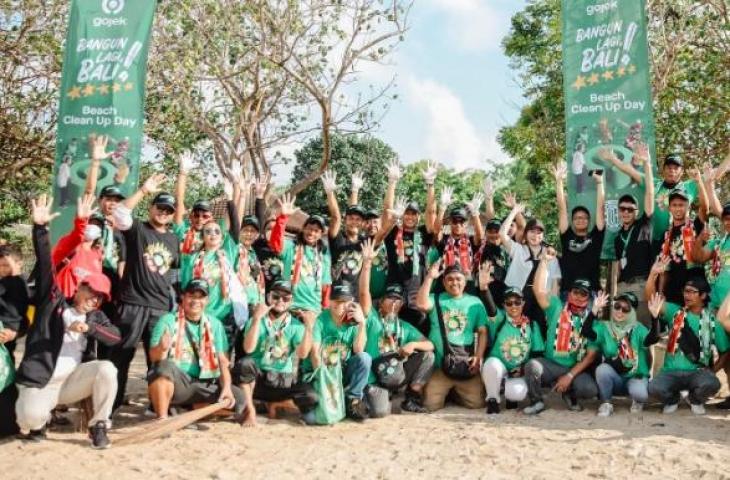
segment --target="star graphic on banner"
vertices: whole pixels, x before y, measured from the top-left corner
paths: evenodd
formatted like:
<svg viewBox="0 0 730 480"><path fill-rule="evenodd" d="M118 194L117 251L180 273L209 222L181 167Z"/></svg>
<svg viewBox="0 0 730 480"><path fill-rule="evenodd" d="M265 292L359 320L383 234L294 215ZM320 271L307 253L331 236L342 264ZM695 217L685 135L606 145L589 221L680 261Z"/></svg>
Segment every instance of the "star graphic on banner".
<svg viewBox="0 0 730 480"><path fill-rule="evenodd" d="M121 88L120 84L116 83L114 83L112 87L113 92L118 92L122 89Z"/></svg>
<svg viewBox="0 0 730 480"><path fill-rule="evenodd" d="M612 80L614 77L614 72L610 70L606 70L602 75L603 79L606 80Z"/></svg>
<svg viewBox="0 0 730 480"><path fill-rule="evenodd" d="M67 97L72 99L76 99L80 98L81 94L81 89L77 86L75 86L71 88L67 94Z"/></svg>
<svg viewBox="0 0 730 480"><path fill-rule="evenodd" d="M88 84L83 88L83 90L82 92L84 96L90 96L94 93L95 89L94 85Z"/></svg>
<svg viewBox="0 0 730 480"><path fill-rule="evenodd" d="M635 73L636 71L636 67L634 65L630 65L628 68L628 72L631 74Z"/></svg>
<svg viewBox="0 0 730 480"><path fill-rule="evenodd" d="M131 82L127 82L126 84L125 82L124 89L126 91L131 91L133 88L133 84Z"/></svg>
<svg viewBox="0 0 730 480"><path fill-rule="evenodd" d="M99 93L103 95L107 95L109 92L109 85L105 84L101 84L97 89Z"/></svg>
<svg viewBox="0 0 730 480"><path fill-rule="evenodd" d="M593 73L588 79L588 82L592 85L599 83L599 76L597 73Z"/></svg>
<svg viewBox="0 0 730 480"><path fill-rule="evenodd" d="M572 85L575 89L579 90L584 87L586 86L585 77L581 76L583 75L578 75L575 81Z"/></svg>
<svg viewBox="0 0 730 480"><path fill-rule="evenodd" d="M622 77L626 74L626 70L625 67L621 66L622 67L619 67L617 71L617 75L620 77Z"/></svg>

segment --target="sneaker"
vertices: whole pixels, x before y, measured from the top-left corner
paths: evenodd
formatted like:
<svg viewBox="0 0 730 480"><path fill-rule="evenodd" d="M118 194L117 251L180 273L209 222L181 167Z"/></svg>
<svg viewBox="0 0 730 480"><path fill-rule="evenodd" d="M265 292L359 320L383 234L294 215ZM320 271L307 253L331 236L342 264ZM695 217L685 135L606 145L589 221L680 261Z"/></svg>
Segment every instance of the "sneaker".
<svg viewBox="0 0 730 480"><path fill-rule="evenodd" d="M361 399L353 398L348 400L347 407L346 409L348 418L359 422L363 421L368 418L368 409L365 403Z"/></svg>
<svg viewBox="0 0 730 480"><path fill-rule="evenodd" d="M107 435L107 431L106 422L100 421L93 426L89 429L89 437L92 443L92 448L97 449L105 449L110 447L111 443Z"/></svg>
<svg viewBox="0 0 730 480"><path fill-rule="evenodd" d="M599 407L598 411L597 412L597 416L602 417L608 417L612 415L614 410L614 409L613 405L609 402L603 402Z"/></svg>
<svg viewBox="0 0 730 480"><path fill-rule="evenodd" d="M429 413L429 411L414 398L406 398L401 404L401 410L414 413Z"/></svg>
<svg viewBox="0 0 730 480"><path fill-rule="evenodd" d="M28 434L18 434L17 438L21 440L26 441L37 443L41 442L47 438L46 431L46 427L38 430L30 430Z"/></svg>
<svg viewBox="0 0 730 480"><path fill-rule="evenodd" d="M643 411L644 405L643 403L639 402L633 400L630 409L630 413L635 414L640 413Z"/></svg>
<svg viewBox="0 0 730 480"><path fill-rule="evenodd" d="M518 402L514 401L506 400L505 405L507 410L513 410L518 408L519 404Z"/></svg>
<svg viewBox="0 0 730 480"><path fill-rule="evenodd" d="M500 413L500 408L498 400L494 398L488 398L487 401L486 414L489 415L495 415Z"/></svg>
<svg viewBox="0 0 730 480"><path fill-rule="evenodd" d="M541 401L537 401L539 402L534 403L523 409L523 413L527 415L535 415L545 410L545 404Z"/></svg>
<svg viewBox="0 0 730 480"><path fill-rule="evenodd" d="M690 408L693 414L698 415L704 415L706 414L706 410L704 404L692 404L691 403Z"/></svg>
<svg viewBox="0 0 730 480"><path fill-rule="evenodd" d="M583 409L582 405L574 398L573 398L568 394L562 394L562 398L566 405L569 411L578 412L582 411Z"/></svg>
<svg viewBox="0 0 730 480"><path fill-rule="evenodd" d="M678 407L678 404L666 404L668 405L664 405L662 412L664 414L671 414L677 411Z"/></svg>

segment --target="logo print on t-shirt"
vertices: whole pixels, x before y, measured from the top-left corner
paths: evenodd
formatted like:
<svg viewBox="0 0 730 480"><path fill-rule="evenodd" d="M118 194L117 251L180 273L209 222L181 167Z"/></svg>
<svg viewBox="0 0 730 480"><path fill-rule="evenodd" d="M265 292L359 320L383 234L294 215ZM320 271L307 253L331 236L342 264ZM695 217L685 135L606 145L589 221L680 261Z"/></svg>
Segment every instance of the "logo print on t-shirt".
<svg viewBox="0 0 730 480"><path fill-rule="evenodd" d="M275 365L282 366L288 359L289 351L289 347L287 342L283 335L278 335L275 337L268 337L265 341L263 363L267 365Z"/></svg>
<svg viewBox="0 0 730 480"><path fill-rule="evenodd" d="M444 312L444 323L448 331L447 333L452 333L459 334L463 333L466 327L467 323L467 319L465 313L459 310L451 310Z"/></svg>
<svg viewBox="0 0 730 480"><path fill-rule="evenodd" d="M163 275L169 270L172 262L172 254L162 242L155 242L146 246L143 257L147 266L150 271Z"/></svg>
<svg viewBox="0 0 730 480"><path fill-rule="evenodd" d="M272 281L281 277L283 270L283 262L277 257L271 257L263 261L263 269L264 275L267 281Z"/></svg>
<svg viewBox="0 0 730 480"><path fill-rule="evenodd" d="M345 275L356 275L360 272L362 264L362 252L354 250L350 250L342 253L339 257L335 267L335 271Z"/></svg>
<svg viewBox="0 0 730 480"><path fill-rule="evenodd" d="M336 365L338 362L343 363L346 359L348 351L348 347L339 341L335 341L334 343L323 345L321 352L321 358L325 365L330 366Z"/></svg>
<svg viewBox="0 0 730 480"><path fill-rule="evenodd" d="M503 342L500 348L504 359L512 363L521 363L527 356L528 347L524 341L522 341L518 338L510 337Z"/></svg>
<svg viewBox="0 0 730 480"><path fill-rule="evenodd" d="M587 238L582 241L578 241L571 239L568 244L568 250L574 253L581 253L591 246L592 242L592 238Z"/></svg>

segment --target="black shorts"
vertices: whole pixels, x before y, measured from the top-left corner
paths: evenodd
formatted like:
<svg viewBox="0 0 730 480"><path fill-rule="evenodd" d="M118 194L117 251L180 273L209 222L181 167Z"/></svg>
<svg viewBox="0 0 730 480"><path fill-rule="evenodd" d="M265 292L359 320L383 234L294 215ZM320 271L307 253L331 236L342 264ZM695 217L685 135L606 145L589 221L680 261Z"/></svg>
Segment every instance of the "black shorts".
<svg viewBox="0 0 730 480"><path fill-rule="evenodd" d="M249 384L255 382L253 398L265 402L277 402L291 399L303 414L317 407L318 397L312 386L295 378L290 382L282 382L282 378L271 372L263 372L251 357L245 357L238 360L234 366L232 373L233 382L237 384ZM292 383L287 386L282 386L282 383Z"/></svg>

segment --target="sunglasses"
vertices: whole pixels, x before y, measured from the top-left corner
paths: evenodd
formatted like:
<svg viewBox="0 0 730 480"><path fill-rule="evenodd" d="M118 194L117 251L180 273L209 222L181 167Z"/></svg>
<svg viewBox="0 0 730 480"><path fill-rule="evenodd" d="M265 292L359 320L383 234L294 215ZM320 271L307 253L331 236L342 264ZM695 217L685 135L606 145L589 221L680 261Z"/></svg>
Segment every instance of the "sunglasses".
<svg viewBox="0 0 730 480"><path fill-rule="evenodd" d="M204 230L203 228L203 233L206 235L216 236L221 235L221 230L217 228L205 228Z"/></svg>
<svg viewBox="0 0 730 480"><path fill-rule="evenodd" d="M631 307L623 303L619 302L615 302L613 305L613 309L616 311L620 311L624 313L628 313L631 311Z"/></svg>
<svg viewBox="0 0 730 480"><path fill-rule="evenodd" d="M292 299L292 295L288 294L282 294L275 292L271 292L271 297L273 301L283 300L285 302L290 302Z"/></svg>
<svg viewBox="0 0 730 480"><path fill-rule="evenodd" d="M508 300L504 302L504 306L507 307L515 307L523 305L523 300L514 300L512 301Z"/></svg>
<svg viewBox="0 0 730 480"><path fill-rule="evenodd" d="M637 210L637 208L635 207L633 207L619 206L619 210L623 212L633 212Z"/></svg>

